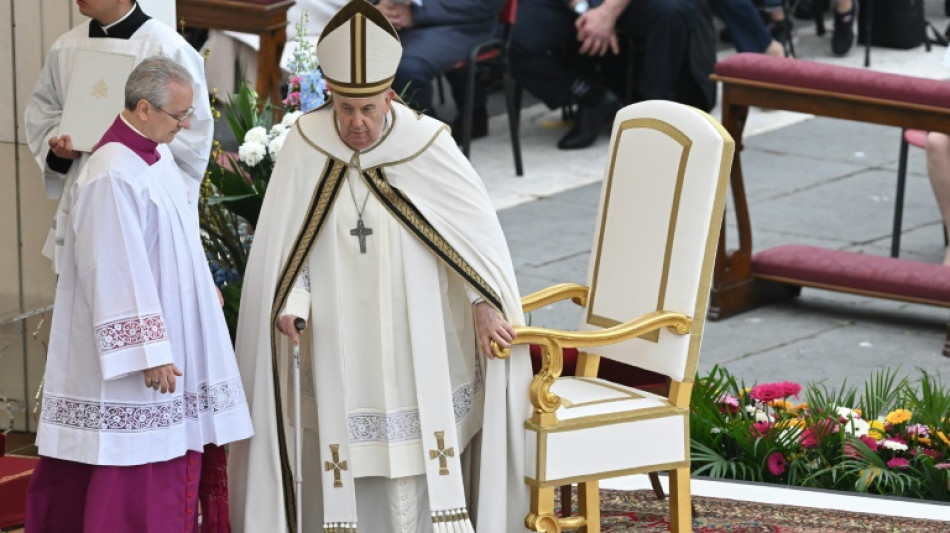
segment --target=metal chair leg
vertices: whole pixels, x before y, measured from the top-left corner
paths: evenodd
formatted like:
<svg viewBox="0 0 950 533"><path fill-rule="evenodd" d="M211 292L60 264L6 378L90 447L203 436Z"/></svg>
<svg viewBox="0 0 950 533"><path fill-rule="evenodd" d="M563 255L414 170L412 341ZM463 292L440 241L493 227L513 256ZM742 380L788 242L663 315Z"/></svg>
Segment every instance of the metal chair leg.
<svg viewBox="0 0 950 533"><path fill-rule="evenodd" d="M477 65L475 60L476 54L473 52L469 58L468 64L466 68L466 83L464 107L462 111L463 115L462 151L466 158L470 158L470 150L474 109L474 98L476 71Z"/></svg>
<svg viewBox="0 0 950 533"><path fill-rule="evenodd" d="M516 173L517 176L523 176L523 168L522 155L520 141L520 97L513 81L507 63L505 67L504 79L506 102L511 142Z"/></svg>
<svg viewBox="0 0 950 533"><path fill-rule="evenodd" d="M899 257L905 191L908 153L908 143L905 137L906 130L902 129L899 156L898 169L892 232L891 257Z"/></svg>

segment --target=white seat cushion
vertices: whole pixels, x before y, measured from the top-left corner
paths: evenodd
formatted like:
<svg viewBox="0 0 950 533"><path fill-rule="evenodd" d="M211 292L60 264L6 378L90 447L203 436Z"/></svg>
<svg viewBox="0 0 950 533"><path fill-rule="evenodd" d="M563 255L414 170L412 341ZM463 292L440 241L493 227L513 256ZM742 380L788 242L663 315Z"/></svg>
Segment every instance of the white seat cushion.
<svg viewBox="0 0 950 533"><path fill-rule="evenodd" d="M672 469L688 464L688 409L674 407L663 397L596 378L562 377L552 387L552 392L561 397L562 405L556 412L558 423L550 427L539 428L531 422L526 423L526 477L529 483L542 486L562 485L590 479L620 476L650 469Z"/></svg>

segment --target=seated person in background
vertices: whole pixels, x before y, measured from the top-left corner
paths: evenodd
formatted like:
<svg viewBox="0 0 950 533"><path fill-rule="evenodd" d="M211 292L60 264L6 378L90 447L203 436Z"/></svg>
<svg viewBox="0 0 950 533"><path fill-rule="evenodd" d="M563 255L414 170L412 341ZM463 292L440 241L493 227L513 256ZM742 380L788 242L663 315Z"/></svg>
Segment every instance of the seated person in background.
<svg viewBox="0 0 950 533"><path fill-rule="evenodd" d="M601 130L612 121L620 103L609 87L608 72L626 73L624 68L602 68L602 61L620 53L620 33L644 44L642 67L636 76L635 99L670 99L709 111L715 103L715 84L708 79L715 65L715 35L706 0L605 0L601 3L593 0L521 0L510 53L512 72L517 82L553 109L576 101L578 110L574 126L558 143L560 149L584 148L593 144Z"/></svg>
<svg viewBox="0 0 950 533"><path fill-rule="evenodd" d="M763 20L753 0L710 0L710 4L724 23L738 52L751 52L783 57L785 53L784 47L773 35Z"/></svg>
<svg viewBox="0 0 950 533"><path fill-rule="evenodd" d="M950 135L930 131L927 136L926 149L928 174L943 221L945 228L950 232ZM943 262L945 266L950 266L950 249L948 249Z"/></svg>
<svg viewBox="0 0 950 533"><path fill-rule="evenodd" d="M414 109L435 117L433 98L433 80L447 72L459 61L465 60L473 47L489 39L492 35L505 0L411 0L379 0L377 7L397 29L403 49L403 56L396 73L393 88ZM473 117L473 138L487 135L486 95L483 90L476 89ZM451 76L449 80L456 106L461 111L464 101L464 81L461 76ZM460 115L453 125L453 134L458 135L461 129Z"/></svg>

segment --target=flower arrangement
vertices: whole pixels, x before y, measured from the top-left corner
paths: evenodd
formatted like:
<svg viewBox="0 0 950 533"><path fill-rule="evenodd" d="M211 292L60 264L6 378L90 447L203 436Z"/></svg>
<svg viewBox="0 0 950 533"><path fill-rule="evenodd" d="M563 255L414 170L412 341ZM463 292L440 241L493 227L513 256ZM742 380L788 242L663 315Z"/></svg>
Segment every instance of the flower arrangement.
<svg viewBox="0 0 950 533"><path fill-rule="evenodd" d="M786 382L766 383L747 388L721 367L715 367L707 376L697 379L692 396L690 425L693 474L706 476L936 500L950 502L950 389L943 388L937 379L923 371L917 381L898 379L892 370L882 370L872 376L859 396L857 389L846 385L834 393L820 384L809 384L803 389L799 384Z"/></svg>
<svg viewBox="0 0 950 533"><path fill-rule="evenodd" d="M204 246L215 282L221 290L225 301L224 312L233 338L236 326L243 274L259 213L271 174L288 133L299 116L325 102L328 97L325 82L317 64L313 44L306 38L305 29L308 16L305 11L296 27L298 45L292 57L288 97L282 101L283 115L268 102L259 100L257 94L246 82L239 85L238 89L223 106L223 112L232 133L239 143L236 153L227 151L215 140L202 191L199 212ZM215 119L220 118L220 112L215 111Z"/></svg>

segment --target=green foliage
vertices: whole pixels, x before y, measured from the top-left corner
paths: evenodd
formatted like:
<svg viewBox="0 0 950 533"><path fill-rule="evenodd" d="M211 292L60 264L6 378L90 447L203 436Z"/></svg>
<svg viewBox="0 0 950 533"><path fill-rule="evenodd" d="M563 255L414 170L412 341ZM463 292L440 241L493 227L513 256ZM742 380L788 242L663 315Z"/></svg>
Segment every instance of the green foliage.
<svg viewBox="0 0 950 533"><path fill-rule="evenodd" d="M950 391L925 371L921 371L921 378L913 383L888 369L876 371L864 385L860 397L857 388L845 384L833 391L822 383L809 383L801 392L804 403L794 404L790 401L801 388L796 384L784 383L764 384L749 389L723 368L716 366L706 376L698 376L692 394L690 423L692 472L697 475L738 480L773 482L791 485L945 501L950 500Z"/></svg>

